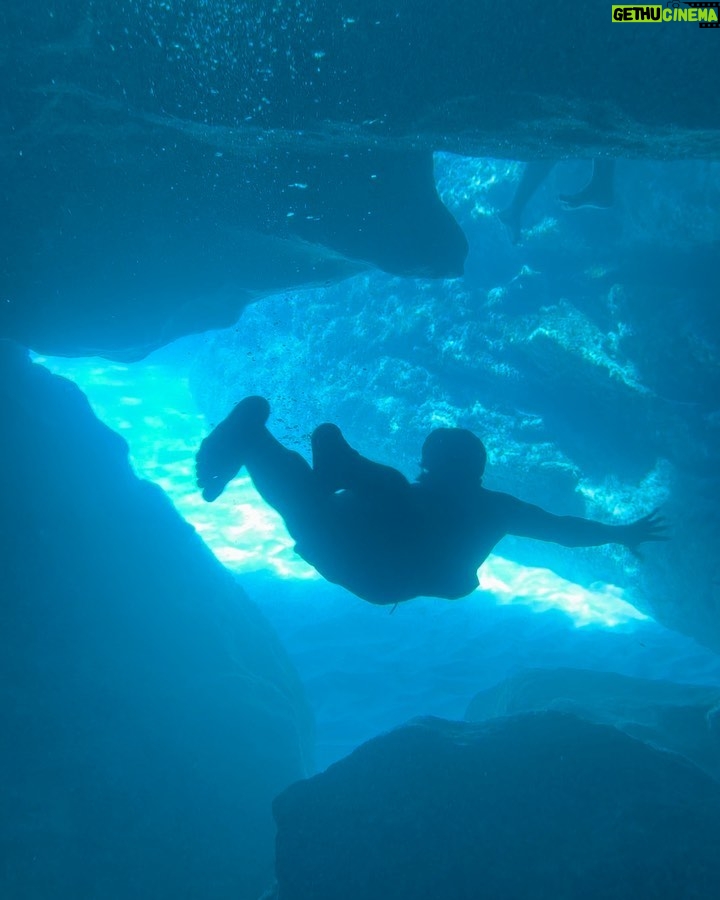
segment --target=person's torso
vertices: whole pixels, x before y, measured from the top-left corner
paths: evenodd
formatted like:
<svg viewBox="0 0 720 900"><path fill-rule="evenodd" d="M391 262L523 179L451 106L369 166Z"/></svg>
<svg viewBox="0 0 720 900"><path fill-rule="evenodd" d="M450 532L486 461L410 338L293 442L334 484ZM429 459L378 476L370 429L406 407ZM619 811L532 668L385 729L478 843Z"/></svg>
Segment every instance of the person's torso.
<svg viewBox="0 0 720 900"><path fill-rule="evenodd" d="M420 596L456 599L467 595L478 587L477 570L504 532L498 495L480 488L460 494L449 494L415 482L405 493L388 498L358 498L351 492L339 493L330 498L327 523L315 533L299 539L295 549L328 580L340 584L370 603L391 604Z"/></svg>

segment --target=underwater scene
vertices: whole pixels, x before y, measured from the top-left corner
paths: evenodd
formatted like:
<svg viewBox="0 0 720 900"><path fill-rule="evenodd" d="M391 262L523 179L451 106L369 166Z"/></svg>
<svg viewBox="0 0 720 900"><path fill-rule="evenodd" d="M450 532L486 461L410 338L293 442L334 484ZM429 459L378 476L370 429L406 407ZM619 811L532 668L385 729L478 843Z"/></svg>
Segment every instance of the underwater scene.
<svg viewBox="0 0 720 900"><path fill-rule="evenodd" d="M0 899L15 900L714 900L720 896L720 298L720 0L643 6L525 0L395 0L22 0L0 7L0 196L0 714Z"/></svg>

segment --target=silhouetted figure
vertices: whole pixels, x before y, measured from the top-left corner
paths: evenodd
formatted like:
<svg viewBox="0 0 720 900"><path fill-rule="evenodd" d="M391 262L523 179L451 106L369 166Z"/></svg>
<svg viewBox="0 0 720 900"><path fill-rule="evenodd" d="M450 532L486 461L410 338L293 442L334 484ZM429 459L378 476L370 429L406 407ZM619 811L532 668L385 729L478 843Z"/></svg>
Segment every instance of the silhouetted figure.
<svg viewBox="0 0 720 900"><path fill-rule="evenodd" d="M512 244L516 244L520 241L523 214L527 204L556 164L557 160L534 160L527 163L513 197L508 207L498 213L498 217L506 228ZM576 194L559 195L558 199L562 207L569 210L585 207L608 208L614 204L614 177L615 161L608 159L594 159L591 180Z"/></svg>
<svg viewBox="0 0 720 900"><path fill-rule="evenodd" d="M557 516L507 494L491 491L481 486L487 456L483 443L467 429L442 428L432 431L422 447L421 476L412 484L397 470L366 459L349 446L336 425L322 424L312 433L312 468L301 455L282 446L265 427L270 409L266 399L248 396L203 440L197 455L197 482L206 501L214 501L244 465L259 493L283 518L299 554L328 580L341 585L369 602L388 605L422 595L456 599L473 592L478 587L477 570L503 536L513 534L575 547L619 543L636 552L640 543L665 539L663 522L655 512L631 524L607 525L572 516Z"/></svg>

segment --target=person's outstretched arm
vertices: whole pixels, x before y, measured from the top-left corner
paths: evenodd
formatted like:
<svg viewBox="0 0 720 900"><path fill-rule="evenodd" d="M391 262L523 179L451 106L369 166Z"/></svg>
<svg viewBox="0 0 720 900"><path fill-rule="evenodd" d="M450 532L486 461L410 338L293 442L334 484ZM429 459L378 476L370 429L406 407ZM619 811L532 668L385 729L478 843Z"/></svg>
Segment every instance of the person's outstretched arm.
<svg viewBox="0 0 720 900"><path fill-rule="evenodd" d="M569 547L597 546L610 543L619 543L635 553L640 543L666 540L665 522L655 511L632 523L615 525L601 523L575 516L558 516L550 513L537 506L522 501L506 494L506 530L508 534L553 542Z"/></svg>

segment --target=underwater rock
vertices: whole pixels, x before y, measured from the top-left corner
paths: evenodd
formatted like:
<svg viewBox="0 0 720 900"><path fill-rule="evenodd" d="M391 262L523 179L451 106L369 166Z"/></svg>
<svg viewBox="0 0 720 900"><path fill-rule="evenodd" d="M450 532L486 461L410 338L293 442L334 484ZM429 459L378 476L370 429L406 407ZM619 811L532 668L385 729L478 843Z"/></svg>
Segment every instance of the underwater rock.
<svg viewBox="0 0 720 900"><path fill-rule="evenodd" d="M462 273L467 247L463 234L434 191L431 154L438 150L515 159L586 157L713 159L720 157L720 118L713 90L719 66L714 30L687 23L665 23L651 30L612 22L606 10L581 11L572 0L560 0L550 7L538 0L457 0L445 5L420 0L394 10L376 0L345 16L331 0L307 0L293 4L250 4L241 16L226 0L182 0L171 9L161 2L115 3L108 0L81 0L30 13L7 4L0 12L0 76L5 89L0 148L6 223L0 251L0 333L44 353L134 359L181 335L230 325L247 303L276 291L337 280L370 264L404 276L454 277ZM668 59L682 75L668 79Z"/></svg>
<svg viewBox="0 0 720 900"><path fill-rule="evenodd" d="M184 335L233 325L247 305L271 294L335 282L375 265L400 275L460 276L467 250L467 239L436 193L431 155L376 151L326 153L321 166L312 154L268 149L257 163L225 133L182 128L175 123L138 123L129 130L117 113L84 108L83 117L96 122L93 136L39 135L36 144L1 161L7 173L6 212L13 225L0 246L0 334L44 354L134 360ZM356 226L363 215L372 222L372 228Z"/></svg>
<svg viewBox="0 0 720 900"><path fill-rule="evenodd" d="M666 750L682 755L720 782L720 686L705 686L627 677L618 673L565 668L526 670L475 696L468 706L466 717L469 721L480 721L530 712L552 710L569 713L596 723L615 726L630 736Z"/></svg>
<svg viewBox="0 0 720 900"><path fill-rule="evenodd" d="M0 478L3 500L0 516L0 713L0 792L2 796L0 894L7 897L71 896L79 900L174 897L256 898L272 876L273 830L270 801L280 789L311 771L312 723L299 680L272 629L158 487L137 478L129 466L125 441L97 420L77 387L30 362L19 348L0 341Z"/></svg>
<svg viewBox="0 0 720 900"><path fill-rule="evenodd" d="M573 0L559 0L550 7L538 0L453 0L441 7L429 0L414 0L405 7L390 8L381 0L367 0L351 14L343 14L331 0L306 0L290 5L250 4L242 16L225 0L181 0L172 11L156 0L140 4L118 4L105 0L82 0L70 6L56 4L52 16L5 7L0 18L0 62L12 91L7 108L24 125L41 109L51 114L49 99L78 88L132 112L239 128L261 151L270 143L287 146L294 134L307 149L334 142L350 147L404 140L418 147L516 159L590 157L595 154L686 159L718 156L720 133L718 104L712 92L719 66L713 30L703 30L695 23L665 23L651 30L613 22L605 9L579 10ZM18 100L19 91L32 85L43 93ZM682 76L668 79L668 59Z"/></svg>
<svg viewBox="0 0 720 900"><path fill-rule="evenodd" d="M371 741L320 775L290 787L276 799L278 900L367 900L421 900L531 897L541 900L628 900L639 897L692 897L713 900L720 890L720 864L716 838L720 824L720 786L694 766L610 728L558 713L540 713L474 724L423 718Z"/></svg>

